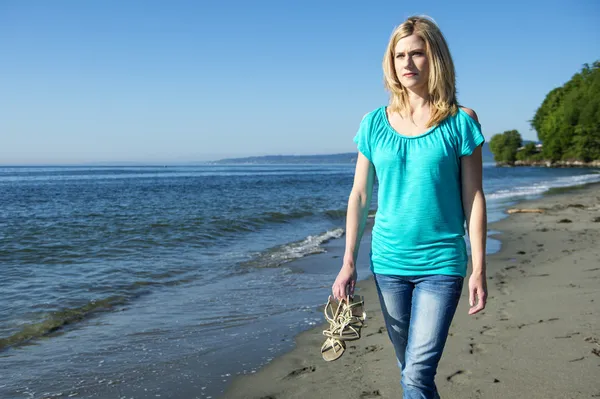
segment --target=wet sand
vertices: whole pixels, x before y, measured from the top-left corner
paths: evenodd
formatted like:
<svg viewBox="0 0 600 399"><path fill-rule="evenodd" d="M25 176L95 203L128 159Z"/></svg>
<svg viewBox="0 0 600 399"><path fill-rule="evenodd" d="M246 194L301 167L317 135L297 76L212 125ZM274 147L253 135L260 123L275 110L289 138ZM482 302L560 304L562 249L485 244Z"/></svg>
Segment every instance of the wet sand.
<svg viewBox="0 0 600 399"><path fill-rule="evenodd" d="M469 317L467 280L436 379L441 398L546 398L600 398L600 184L595 184L519 204L517 208L542 208L544 213L517 213L489 226L489 230L500 231L501 251L487 258L489 304L483 313ZM391 344L387 336L373 279L359 282L358 293L365 296L368 318L360 340L349 342L345 353L338 361L328 363L321 359L320 348L324 338L321 332L326 326L317 327L298 336L294 350L277 358L256 374L237 378L222 397L274 399L289 398L401 398L399 374ZM369 252L364 244L360 252Z"/></svg>

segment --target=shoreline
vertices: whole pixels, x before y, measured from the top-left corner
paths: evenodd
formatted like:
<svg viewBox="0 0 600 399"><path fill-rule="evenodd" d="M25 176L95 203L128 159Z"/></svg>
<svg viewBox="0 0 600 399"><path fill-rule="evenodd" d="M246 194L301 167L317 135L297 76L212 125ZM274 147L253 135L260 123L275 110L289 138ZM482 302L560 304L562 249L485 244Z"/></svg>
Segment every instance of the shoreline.
<svg viewBox="0 0 600 399"><path fill-rule="evenodd" d="M514 214L490 224L487 229L500 232L489 236L502 242L500 251L487 257L488 303L484 312L468 317L468 274L436 379L442 397L471 398L514 398L589 397L600 394L600 384L595 377L600 363L600 324L596 308L600 298L600 291L597 287L600 276L600 251L598 247L600 211L600 183L593 183L588 185L548 192L538 199L519 201L516 207L540 207L546 210L544 214ZM364 296L368 316L361 339L349 343L346 352L338 361L328 363L321 359L319 348L323 340L324 324L295 336L295 348L277 357L254 375L236 377L220 398L288 398L303 397L360 398L397 397L400 391L399 374L391 344L387 336L372 275L367 279L357 282L357 293ZM361 254L369 250L364 245Z"/></svg>
<svg viewBox="0 0 600 399"><path fill-rule="evenodd" d="M600 167L600 160L596 160L587 162L583 161L552 161L548 160L530 161L517 160L513 163L501 162L496 162L495 165L497 167L534 167L557 168L596 168Z"/></svg>

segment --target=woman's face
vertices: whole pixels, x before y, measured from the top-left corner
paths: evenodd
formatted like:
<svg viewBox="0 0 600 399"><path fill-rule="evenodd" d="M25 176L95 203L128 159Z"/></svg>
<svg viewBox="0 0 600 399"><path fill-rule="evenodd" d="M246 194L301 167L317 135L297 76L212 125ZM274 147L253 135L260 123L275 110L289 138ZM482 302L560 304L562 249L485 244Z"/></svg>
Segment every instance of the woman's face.
<svg viewBox="0 0 600 399"><path fill-rule="evenodd" d="M429 66L425 42L420 38L413 34L399 40L395 47L394 57L395 71L398 79L403 86L409 89L413 90L421 88L427 88L429 73Z"/></svg>

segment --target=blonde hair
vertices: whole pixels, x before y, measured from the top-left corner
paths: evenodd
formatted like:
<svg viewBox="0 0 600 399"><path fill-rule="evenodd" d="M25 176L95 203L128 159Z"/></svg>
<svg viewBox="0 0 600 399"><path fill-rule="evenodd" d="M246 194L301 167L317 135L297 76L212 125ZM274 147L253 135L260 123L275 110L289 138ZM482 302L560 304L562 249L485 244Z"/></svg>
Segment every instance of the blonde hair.
<svg viewBox="0 0 600 399"><path fill-rule="evenodd" d="M395 29L390 38L383 60L384 83L385 87L390 93L390 101L389 108L391 112L397 112L402 114L406 111L411 118L412 112L408 98L408 90L400 83L395 70L395 47L400 39L414 34L423 40L426 46L426 53L429 63L428 92L430 97L431 115L426 127L431 127L440 123L448 116L456 114L458 107L456 92L455 69L447 43L439 28L431 18L426 16L412 16Z"/></svg>

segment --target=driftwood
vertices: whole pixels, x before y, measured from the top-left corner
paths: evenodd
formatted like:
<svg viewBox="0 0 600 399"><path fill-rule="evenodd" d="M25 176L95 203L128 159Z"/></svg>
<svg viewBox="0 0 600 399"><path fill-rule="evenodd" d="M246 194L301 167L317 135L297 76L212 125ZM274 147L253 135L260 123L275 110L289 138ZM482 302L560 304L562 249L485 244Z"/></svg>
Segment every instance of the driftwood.
<svg viewBox="0 0 600 399"><path fill-rule="evenodd" d="M512 209L508 209L507 212L508 214L521 213L544 213L544 209L534 208L529 209L525 208L521 209L517 208L510 208Z"/></svg>

